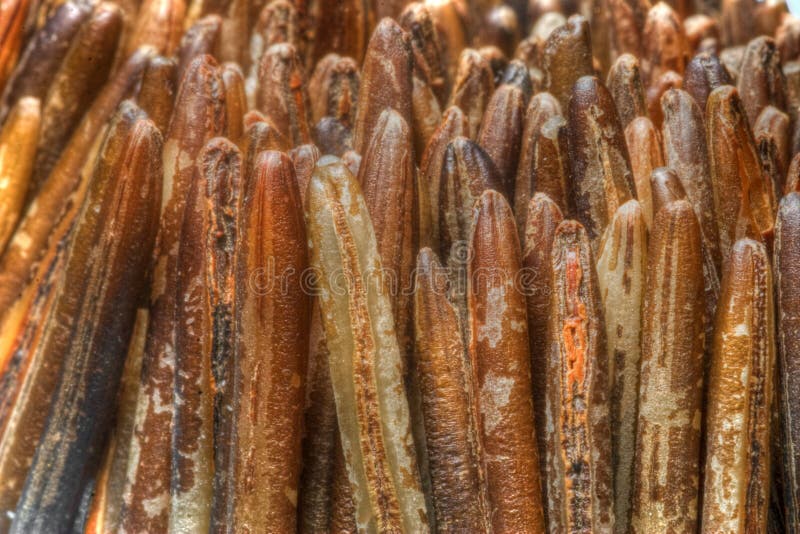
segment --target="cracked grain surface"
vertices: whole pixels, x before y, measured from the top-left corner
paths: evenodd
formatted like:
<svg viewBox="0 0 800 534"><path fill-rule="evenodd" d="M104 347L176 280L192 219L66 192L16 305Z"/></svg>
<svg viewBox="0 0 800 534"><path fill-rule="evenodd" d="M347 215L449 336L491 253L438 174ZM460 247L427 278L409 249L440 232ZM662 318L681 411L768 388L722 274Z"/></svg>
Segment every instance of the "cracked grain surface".
<svg viewBox="0 0 800 534"><path fill-rule="evenodd" d="M614 527L612 465L609 412L608 367L602 306L589 238L583 227L577 221L563 221L556 231L552 251L552 291L548 340L551 348L548 363L546 426L548 433L548 519L550 533L611 533Z"/></svg>

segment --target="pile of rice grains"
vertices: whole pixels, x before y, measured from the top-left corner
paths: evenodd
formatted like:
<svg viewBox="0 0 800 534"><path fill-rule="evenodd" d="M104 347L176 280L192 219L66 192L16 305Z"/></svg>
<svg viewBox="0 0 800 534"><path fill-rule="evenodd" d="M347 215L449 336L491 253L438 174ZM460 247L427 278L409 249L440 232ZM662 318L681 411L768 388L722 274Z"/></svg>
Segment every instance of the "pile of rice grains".
<svg viewBox="0 0 800 534"><path fill-rule="evenodd" d="M0 533L174 533L471 532L482 533L794 533L800 529L800 22L775 0L529 0L271 0L2 0L0 18Z"/></svg>

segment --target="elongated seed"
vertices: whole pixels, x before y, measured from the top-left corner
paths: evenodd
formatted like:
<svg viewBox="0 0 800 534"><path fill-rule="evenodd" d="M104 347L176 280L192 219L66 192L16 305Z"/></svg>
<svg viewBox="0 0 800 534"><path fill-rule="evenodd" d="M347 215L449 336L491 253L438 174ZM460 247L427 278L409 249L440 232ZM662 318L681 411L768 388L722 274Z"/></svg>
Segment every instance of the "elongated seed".
<svg viewBox="0 0 800 534"><path fill-rule="evenodd" d="M449 93L449 77L445 67L442 55L441 40L427 6L421 2L412 2L406 6L399 19L401 26L409 33L414 59L414 65L412 78L413 86L412 102L415 125L415 140L417 157L421 156L429 138L440 122L441 108Z"/></svg>
<svg viewBox="0 0 800 534"><path fill-rule="evenodd" d="M446 67L451 79L455 79L455 75L459 62L459 56L468 45L468 40L472 32L471 23L468 19L469 15L463 12L462 5L455 0L444 0L433 2L426 0L425 3L429 10L436 26L442 37L444 52L444 59Z"/></svg>
<svg viewBox="0 0 800 534"><path fill-rule="evenodd" d="M678 89L668 91L662 96L661 104L664 115L662 134L664 144L665 162L676 174L700 224L702 244L706 312L704 320L706 325L706 362L708 365L713 337L714 318L720 289L720 280L722 269L722 259L719 221L716 216L715 192L712 177L709 152L706 143L706 133L703 124L703 112L693 99L687 92ZM654 206L654 214L658 208Z"/></svg>
<svg viewBox="0 0 800 534"><path fill-rule="evenodd" d="M538 453L535 440L528 341L526 301L518 279L521 264L518 234L510 207L500 192L488 190L476 201L471 243L472 256L468 264L469 357L475 373L493 531L506 531L540 533L544 532Z"/></svg>
<svg viewBox="0 0 800 534"><path fill-rule="evenodd" d="M297 519L297 495L301 465L301 445L311 303L308 292L304 291L302 274L307 267L306 233L300 205L301 200L291 160L281 153L269 151L261 154L257 159L254 176L246 183L243 196L241 233L236 262L236 365L234 373L234 424L235 448L233 452L233 518L231 531L294 531Z"/></svg>
<svg viewBox="0 0 800 534"><path fill-rule="evenodd" d="M180 274L177 285L176 333L175 340L176 369L174 391L175 406L172 433L172 464L170 529L174 531L207 530L211 523L212 503L222 498L223 503L230 492L228 451L232 431L223 423L230 419L233 357L232 352L233 260L241 176L241 157L235 145L220 137L210 141L198 156L197 164L199 177L190 190L183 222L178 267ZM223 426L215 425L215 412Z"/></svg>
<svg viewBox="0 0 800 534"><path fill-rule="evenodd" d="M657 214L662 208L675 201L688 199L686 193L676 173L671 169L667 167L660 167L653 170L650 178L652 193L653 211Z"/></svg>
<svg viewBox="0 0 800 534"><path fill-rule="evenodd" d="M552 119L561 116L561 107L557 100L547 92L536 94L530 101L525 114L519 160L514 191L514 209L518 228L522 237L524 232L528 203L537 190L545 192L558 204L562 211L566 211L566 189L559 191L566 183L568 170L566 148L566 132L564 120L559 121L559 127L554 123L547 128L547 133L543 132L545 124Z"/></svg>
<svg viewBox="0 0 800 534"><path fill-rule="evenodd" d="M222 15L222 23L220 28L219 41L216 56L220 61L236 63L243 67L247 66L248 52L248 37L252 26L250 13L254 6L245 0L232 0L218 12Z"/></svg>
<svg viewBox="0 0 800 534"><path fill-rule="evenodd" d="M353 137L353 148L360 154L364 154L373 136L373 132L381 114L388 107L394 108L408 124L412 124L412 81L413 57L409 36L392 19L382 19L376 28L371 38L362 67L359 92L361 96L357 109Z"/></svg>
<svg viewBox="0 0 800 534"><path fill-rule="evenodd" d="M34 162L35 153L40 130L41 109L39 100L33 97L24 97L14 106L0 132L0 182L3 194L0 198L0 252L4 250L21 216Z"/></svg>
<svg viewBox="0 0 800 534"><path fill-rule="evenodd" d="M446 258L451 277L450 295L453 301L460 311L462 320L466 322L467 261L471 255L469 242L474 221L473 206L482 193L488 189L500 190L499 174L491 159L477 144L463 137L457 137L447 147L442 165L441 187L439 197L440 237L441 255Z"/></svg>
<svg viewBox="0 0 800 534"><path fill-rule="evenodd" d="M626 128L635 117L648 115L647 106L645 98L645 92L642 80L639 59L629 54L623 54L616 59L609 72L606 83L616 105L622 127Z"/></svg>
<svg viewBox="0 0 800 534"><path fill-rule="evenodd" d="M712 92L708 99L706 122L709 156L715 203L715 211L719 232L720 246L723 262L727 261L731 249L743 226L751 225L763 238L770 239L772 234L776 204L772 187L764 178L752 134L741 100L733 87L723 86Z"/></svg>
<svg viewBox="0 0 800 534"><path fill-rule="evenodd" d="M542 67L545 74L545 84L546 90L558 99L563 109L568 108L574 85L581 77L593 74L592 53L589 24L585 18L576 15L569 18L566 24L554 30L548 38L544 46Z"/></svg>
<svg viewBox="0 0 800 534"><path fill-rule="evenodd" d="M607 0L605 8L608 12L606 25L602 27L595 21L597 28L593 31L607 31L609 35L609 44L611 55L610 59L617 58L624 54L630 54L636 57L642 56L642 44L641 46L643 24L650 2L639 0Z"/></svg>
<svg viewBox="0 0 800 534"><path fill-rule="evenodd" d="M567 124L563 117L558 116L550 119L542 125L541 132L536 149L537 167L535 191L549 195L559 206L563 212L570 214L574 212L572 193L572 185L569 178L568 149L568 129Z"/></svg>
<svg viewBox="0 0 800 534"><path fill-rule="evenodd" d="M301 200L305 200L307 188L317 162L321 156L319 149L314 144L301 145L289 151L289 155L293 162Z"/></svg>
<svg viewBox="0 0 800 534"><path fill-rule="evenodd" d="M463 328L456 309L447 297L448 276L432 249L423 248L417 257L416 286L414 301L417 356L417 369L422 396L434 508L438 532L460 531L489 532L491 528L485 468L482 451L475 376L462 336L453 334Z"/></svg>
<svg viewBox="0 0 800 534"><path fill-rule="evenodd" d="M681 19L668 3L662 2L657 3L648 11L642 32L647 37L643 41L643 53L642 60L646 83L649 86L665 72L670 70L682 77L688 53L688 45L683 27L681 23Z"/></svg>
<svg viewBox="0 0 800 534"><path fill-rule="evenodd" d="M315 123L326 117L335 117L350 126L354 123L359 92L360 76L358 65L352 58L339 56L335 54L329 54L318 62L313 74L309 81L309 95L311 103L312 116Z"/></svg>
<svg viewBox="0 0 800 534"><path fill-rule="evenodd" d="M137 103L164 135L167 131L173 110L177 88L175 79L177 64L174 59L161 56L154 56L149 62L143 74L140 88L137 97Z"/></svg>
<svg viewBox="0 0 800 534"><path fill-rule="evenodd" d="M732 85L732 79L725 67L717 56L707 53L700 53L690 60L684 72L683 89L691 95L700 107L701 112L705 113L708 97L713 90L723 85Z"/></svg>
<svg viewBox="0 0 800 534"><path fill-rule="evenodd" d="M642 352L634 493L631 526L636 533L659 531L689 532L697 529L699 504L700 454L704 364L703 279L700 231L693 209L686 200L678 200L668 204L659 210L654 221L649 251L643 322Z"/></svg>
<svg viewBox="0 0 800 534"><path fill-rule="evenodd" d="M434 18L432 9L424 2L412 2L406 6L398 20L403 28L410 34L412 47L415 57L415 72L430 85L440 104L444 104L450 92L450 82L445 57L445 43Z"/></svg>
<svg viewBox="0 0 800 534"><path fill-rule="evenodd" d="M399 114L389 108L382 113L373 131L373 137L366 150L358 175L374 230L383 270L384 285L391 303L397 340L404 368L404 378L408 399L413 434L424 490L428 483L424 425L417 377L413 356L413 320L412 316L413 272L419 237L416 196L416 170L414 165L411 130Z"/></svg>
<svg viewBox="0 0 800 534"><path fill-rule="evenodd" d="M781 57L783 62L794 61L800 54L800 20L796 17L786 17L776 29L774 37Z"/></svg>
<svg viewBox="0 0 800 534"><path fill-rule="evenodd" d="M125 41L125 50L128 55L141 46L147 45L153 47L160 54L168 57L173 55L179 45L184 28L183 24L186 11L186 0L144 0L140 7L130 32Z"/></svg>
<svg viewBox="0 0 800 534"><path fill-rule="evenodd" d="M439 251L440 227L440 209L439 211L443 163L447 146L457 137L466 135L468 127L467 119L462 110L456 106L452 106L445 111L439 125L429 141L427 147L423 153L419 170L421 187L418 195L428 195L431 221L430 236L420 233L420 246L429 246Z"/></svg>
<svg viewBox="0 0 800 534"><path fill-rule="evenodd" d="M289 0L274 0L265 4L254 3L249 6L250 15L258 18L252 26L252 30L246 53L242 55L243 50L236 50L236 42L227 44L228 53L234 56L240 55L239 63L247 73L246 90L248 101L251 107L255 105L255 96L258 83L258 75L261 59L265 51L275 44L288 43L296 47L300 46L301 35L302 31L297 7ZM247 17L248 6L237 6L234 18ZM223 24L223 39L229 36L225 33L239 31L231 22L227 25ZM246 38L250 24L244 29L242 37ZM260 12L256 11L259 5L263 6ZM231 2L229 9L234 7L235 3Z"/></svg>
<svg viewBox="0 0 800 534"><path fill-rule="evenodd" d="M82 2L66 1L53 11L44 24L30 39L3 91L1 115L4 121L10 110L21 97L28 96L44 99L62 61L71 47L73 39L91 12L91 6Z"/></svg>
<svg viewBox="0 0 800 534"><path fill-rule="evenodd" d="M744 531L765 531L769 499L771 403L773 399L774 353L774 327L771 270L765 246L750 239L741 239L733 246L725 276L716 319L713 358L710 372L707 404L706 449L702 528L704 532L730 533Z"/></svg>
<svg viewBox="0 0 800 534"><path fill-rule="evenodd" d="M533 406L543 499L543 504L547 504L548 475L547 464L547 449L548 431L546 425L546 407L547 373L549 354L548 327L552 289L552 266L551 257L553 241L556 229L563 219L562 213L556 204L544 193L536 193L528 204L524 238L522 288L526 294ZM544 506L545 521L549 514L548 507Z"/></svg>
<svg viewBox="0 0 800 534"><path fill-rule="evenodd" d="M538 174L550 174L539 169L547 164L538 157L539 144L542 133L542 126L551 119L561 115L561 106L553 95L549 93L540 93L532 97L525 112L525 124L522 133L522 143L520 147L519 163L514 188L514 212L517 218L517 226L522 234L525 227L525 212L532 196L537 191L538 179ZM561 162L557 158L554 163L557 168ZM563 200L559 197L556 202Z"/></svg>
<svg viewBox="0 0 800 534"><path fill-rule="evenodd" d="M721 27L723 43L727 46L744 44L755 35L756 30L755 25L756 20L754 11L755 9L755 4L744 0L723 0L721 3Z"/></svg>
<svg viewBox="0 0 800 534"><path fill-rule="evenodd" d="M413 349L413 336L411 328L411 302L412 274L418 240L415 209L415 172L410 128L398 113L390 109L382 113L373 131L373 137L366 150L358 175L374 230L382 265L386 272L384 276L392 305L396 335L405 362Z"/></svg>
<svg viewBox="0 0 800 534"><path fill-rule="evenodd" d="M661 99L664 120L661 132L664 146L664 157L666 165L677 174L700 223L704 248L711 257L717 273L721 272L721 259L719 249L719 234L715 211L714 193L703 121L703 111L692 99L687 92L675 89L666 92Z"/></svg>
<svg viewBox="0 0 800 534"><path fill-rule="evenodd" d="M681 76L674 71L669 70L662 73L657 79L653 80L647 90L646 97L648 109L648 114L656 127L661 128L663 121L662 109L660 105L661 97L668 91L672 89L679 89L682 85L683 81Z"/></svg>
<svg viewBox="0 0 800 534"><path fill-rule="evenodd" d="M520 27L524 23L521 17L508 5L499 4L481 11L476 17L478 21L476 40L481 46L496 46L505 56L510 57L513 53L520 38ZM526 7L521 7L522 15Z"/></svg>
<svg viewBox="0 0 800 534"><path fill-rule="evenodd" d="M785 82L780 65L780 56L774 40L765 36L761 36L748 43L742 60L741 71L737 85L741 100L751 126L755 125L758 116L767 105L772 105L783 110L786 106Z"/></svg>
<svg viewBox="0 0 800 534"><path fill-rule="evenodd" d="M306 90L305 77L299 55L291 44L281 43L268 48L262 57L259 72L259 87L257 97L257 105L281 134L294 145L304 144L310 142L310 107Z"/></svg>
<svg viewBox="0 0 800 534"><path fill-rule="evenodd" d="M309 67L314 64L326 54L332 52L359 59L363 57L370 38L369 29L371 17L368 0L343 0L337 3L325 2L312 2L307 21L313 32L314 38L308 44L306 52L306 60ZM302 22L302 11L300 14Z"/></svg>
<svg viewBox="0 0 800 534"><path fill-rule="evenodd" d="M360 188L348 169L338 159L322 158L309 185L307 207L312 263L317 270L324 329L331 356L330 365L343 451L354 494L358 529L373 533L386 529L413 532L428 532L428 524L411 431L408 402L403 393L402 362L395 332L390 300L386 294L375 236Z"/></svg>
<svg viewBox="0 0 800 534"><path fill-rule="evenodd" d="M263 151L268 150L273 150L280 151L288 149L291 144L288 140L268 119L261 117L264 120L259 120L253 123L247 128L243 137L239 143L244 157L244 169L245 181L247 181L252 174L257 156Z"/></svg>
<svg viewBox="0 0 800 534"><path fill-rule="evenodd" d="M642 320L647 256L647 228L644 212L637 201L631 200L619 207L606 231L598 252L597 269L599 290L603 305L606 329L608 370L610 394L609 410L611 425L611 442L614 477L614 498L615 532L626 533L629 528L629 517L633 495L634 467L634 453L636 449L636 424L639 384L639 369L641 354Z"/></svg>
<svg viewBox="0 0 800 534"><path fill-rule="evenodd" d="M252 25L253 39L258 35L263 41L263 46L257 50L252 48L253 41L251 38L251 60L256 64L263 53L263 51L273 44L284 42L292 43L296 46L302 41L306 44L307 39L303 39L299 9L291 0L273 0L269 2L257 3L251 6L249 15L258 16L258 20Z"/></svg>
<svg viewBox="0 0 800 534"><path fill-rule="evenodd" d="M450 105L459 107L464 113L467 119L469 126L468 132L464 136L476 140L484 112L494 90L494 77L490 65L475 49L465 49L461 54L458 60L458 68L454 80L453 89L451 94Z"/></svg>
<svg viewBox="0 0 800 534"><path fill-rule="evenodd" d="M776 198L784 188L784 182L788 168L791 151L790 142L790 116L769 104L762 110L753 126L753 132L758 149L765 171L774 174L772 185L775 189ZM771 157L773 161L766 161Z"/></svg>
<svg viewBox="0 0 800 534"><path fill-rule="evenodd" d="M553 429L548 435L548 524L550 533L612 532L614 523L612 458L610 438L608 361L606 357L605 331L601 301L589 237L583 227L575 221L563 221L556 231L552 251L552 290L548 337L550 348L547 370L547 400L546 423L548 429Z"/></svg>
<svg viewBox="0 0 800 534"><path fill-rule="evenodd" d="M244 116L247 110L247 103L246 99L243 74L238 64L234 63L224 63L221 68L221 74L225 91L226 115L226 134L229 139L236 141L240 139L244 133Z"/></svg>
<svg viewBox="0 0 800 534"><path fill-rule="evenodd" d="M775 248L774 255L775 291L777 302L777 329L779 345L776 388L781 431L778 435L780 456L775 459L781 474L783 485L783 494L778 496L783 502L785 512L785 528L789 531L795 531L800 524L800 504L798 495L800 471L800 429L796 417L798 410L797 383L800 346L798 305L800 301L798 297L798 260L800 252L797 232L800 227L800 194L795 192L786 195L781 202L776 223Z"/></svg>
<svg viewBox="0 0 800 534"><path fill-rule="evenodd" d="M217 48L222 20L218 15L214 14L205 16L197 21L184 33L176 53L178 61L177 81L182 83L191 64L197 57L204 55L212 55Z"/></svg>
<svg viewBox="0 0 800 534"><path fill-rule="evenodd" d="M631 160L631 165L636 191L636 197L639 201L648 228L652 226L654 214L652 195L650 183L650 177L653 170L664 165L664 161L662 153L660 136L650 119L643 117L637 117L625 128L625 136Z"/></svg>
<svg viewBox="0 0 800 534"><path fill-rule="evenodd" d="M495 90L485 112L478 136L478 142L481 146L492 159L499 172L500 180L500 192L504 194L509 202L513 202L515 181L520 152L525 112L525 106L524 95L520 89L510 84L503 84Z"/></svg>
<svg viewBox="0 0 800 534"><path fill-rule="evenodd" d="M571 170L576 206L576 214L596 248L604 230L617 208L626 201L635 198L635 187L625 140L611 95L597 78L588 76L578 80L573 89L569 107L568 123Z"/></svg>

